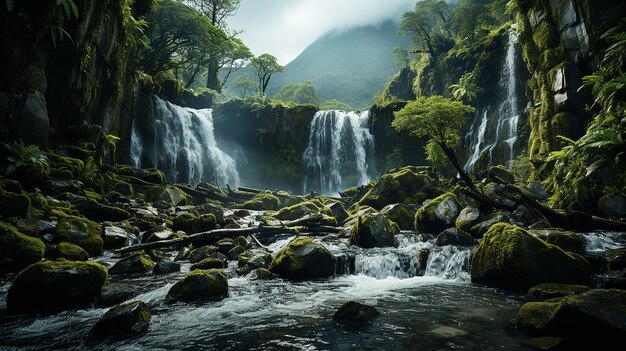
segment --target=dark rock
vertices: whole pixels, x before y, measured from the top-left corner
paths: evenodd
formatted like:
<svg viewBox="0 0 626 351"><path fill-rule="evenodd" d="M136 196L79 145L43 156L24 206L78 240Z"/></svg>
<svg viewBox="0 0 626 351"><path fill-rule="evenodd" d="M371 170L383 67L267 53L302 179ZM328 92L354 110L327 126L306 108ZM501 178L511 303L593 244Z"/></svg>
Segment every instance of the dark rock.
<svg viewBox="0 0 626 351"><path fill-rule="evenodd" d="M417 261L418 266L417 269L418 276L423 276L425 273L427 266L430 250L425 248L423 248L418 251L416 255Z"/></svg>
<svg viewBox="0 0 626 351"><path fill-rule="evenodd" d="M548 199L551 195L547 192L546 192L541 183L541 182L537 181L533 181L529 183L527 187L521 188L522 192L526 195L536 200L540 200L544 201Z"/></svg>
<svg viewBox="0 0 626 351"><path fill-rule="evenodd" d="M352 226L349 240L350 244L359 246L364 248L385 247L394 246L394 231L389 220L383 214L374 214L359 217L356 223Z"/></svg>
<svg viewBox="0 0 626 351"><path fill-rule="evenodd" d="M467 232L473 226L480 222L481 215L479 209L473 206L469 206L462 209L455 221L455 227L463 231Z"/></svg>
<svg viewBox="0 0 626 351"><path fill-rule="evenodd" d="M560 7L559 15L558 17L559 29L562 30L573 25L577 23L577 17L576 10L571 0L565 0Z"/></svg>
<svg viewBox="0 0 626 351"><path fill-rule="evenodd" d="M72 193L77 193L81 191L82 187L82 183L76 180L72 179L65 180L53 179L48 180L44 180L40 183L42 192L46 194L55 195L67 192Z"/></svg>
<svg viewBox="0 0 626 351"><path fill-rule="evenodd" d="M191 263L195 263L209 257L216 257L217 253L217 251L215 247L211 246L202 246L202 247L192 250L189 255L189 260Z"/></svg>
<svg viewBox="0 0 626 351"><path fill-rule="evenodd" d="M175 230L181 230L188 234L198 233L211 230L216 228L216 217L212 214L206 214L198 216L194 214L190 213L185 213L187 214L182 214L173 218L172 223L173 223L172 228Z"/></svg>
<svg viewBox="0 0 626 351"><path fill-rule="evenodd" d="M620 271L626 269L626 248L622 248L620 249L615 249L607 250L608 260L608 267L609 271Z"/></svg>
<svg viewBox="0 0 626 351"><path fill-rule="evenodd" d="M233 260L234 260L238 259L239 255L241 255L245 250L242 246L238 245L237 245L231 249L228 253L228 257Z"/></svg>
<svg viewBox="0 0 626 351"><path fill-rule="evenodd" d="M20 192L21 193L15 193L3 190L4 189L0 188L0 216L7 217L18 217L23 218L27 216L28 211L30 207L30 201L28 197Z"/></svg>
<svg viewBox="0 0 626 351"><path fill-rule="evenodd" d="M327 248L308 237L298 237L278 252L276 256L271 263L269 270L285 278L292 280L303 280L325 278L332 276L335 271L335 258Z"/></svg>
<svg viewBox="0 0 626 351"><path fill-rule="evenodd" d="M498 223L508 223L509 219L504 214L500 213L496 213L488 216L486 220L475 225L471 227L468 233L474 237L474 238L478 239L482 238L487 231L494 225Z"/></svg>
<svg viewBox="0 0 626 351"><path fill-rule="evenodd" d="M579 285L558 284L554 283L544 283L531 287L528 292L528 295L539 298L544 299L548 299L561 297L583 293L584 292L590 290L589 286Z"/></svg>
<svg viewBox="0 0 626 351"><path fill-rule="evenodd" d="M167 240L174 239L180 237L175 232L167 228L160 227L156 227L144 233L142 242L146 243Z"/></svg>
<svg viewBox="0 0 626 351"><path fill-rule="evenodd" d="M110 307L121 303L128 300L134 296L138 295L137 289L131 286L126 284L116 283L109 283L104 285L99 293L96 298L96 306L101 307Z"/></svg>
<svg viewBox="0 0 626 351"><path fill-rule="evenodd" d="M341 306L333 315L333 320L341 324L353 324L358 325L366 323L378 317L380 314L375 307L360 303L352 301L348 301Z"/></svg>
<svg viewBox="0 0 626 351"><path fill-rule="evenodd" d="M175 256L174 261L179 261L188 259L192 250L190 248L186 247L181 247L177 253L176 258Z"/></svg>
<svg viewBox="0 0 626 351"><path fill-rule="evenodd" d="M618 195L606 195L599 199L598 208L598 213L602 216L608 218L621 218L626 217L626 197Z"/></svg>
<svg viewBox="0 0 626 351"><path fill-rule="evenodd" d="M16 115L11 120L12 124L11 133L15 139L21 139L26 144L33 144L46 148L49 137L50 129L50 124L45 99L41 93L37 92L33 92L24 96L22 108L18 108Z"/></svg>
<svg viewBox="0 0 626 351"><path fill-rule="evenodd" d="M147 273L152 271L156 264L151 260L149 256L140 253L136 253L122 259L116 263L109 269L109 273L113 275L133 274L140 273Z"/></svg>
<svg viewBox="0 0 626 351"><path fill-rule="evenodd" d="M454 245L457 246L474 246L474 238L467 233L456 228L449 228L437 235L436 244L438 246Z"/></svg>
<svg viewBox="0 0 626 351"><path fill-rule="evenodd" d="M549 243L557 246L566 251L582 254L585 252L586 241L584 237L580 235L571 232L559 230L551 230L548 234L546 240Z"/></svg>
<svg viewBox="0 0 626 351"><path fill-rule="evenodd" d="M46 221L40 221L37 223L38 231L38 235L41 236L48 234L53 234L55 230L56 226L56 225L50 222Z"/></svg>
<svg viewBox="0 0 626 351"><path fill-rule="evenodd" d="M34 263L41 261L44 255L45 249L45 245L40 239L31 237L24 234L19 231L14 227L8 224L0 222L0 271L9 272L16 272Z"/></svg>
<svg viewBox="0 0 626 351"><path fill-rule="evenodd" d="M211 203L207 202L207 203L197 206L195 206L195 210L201 215L208 214L212 214L215 216L217 223L224 223L224 210L221 206Z"/></svg>
<svg viewBox="0 0 626 351"><path fill-rule="evenodd" d="M400 229L405 230L412 230L414 217L416 211L410 207L406 205L402 204L391 204L386 206L382 209L380 213L390 220L394 222L398 225Z"/></svg>
<svg viewBox="0 0 626 351"><path fill-rule="evenodd" d="M87 261L90 255L83 249L79 246L71 243L65 242L60 242L59 244L55 245L50 249L48 254L50 259L54 259L61 258L72 261Z"/></svg>
<svg viewBox="0 0 626 351"><path fill-rule="evenodd" d="M534 338L530 338L523 341L524 345L536 350L551 351L567 350L568 348L564 346L566 343L563 338L559 337L536 337Z"/></svg>
<svg viewBox="0 0 626 351"><path fill-rule="evenodd" d="M226 276L222 270L212 269L208 270L194 270L187 274L183 279L172 286L166 297L169 302L178 301L183 301L188 302L206 300L220 300L228 295L228 281Z"/></svg>
<svg viewBox="0 0 626 351"><path fill-rule="evenodd" d="M132 301L114 307L105 313L92 328L90 332L90 336L95 337L118 336L134 336L145 333L148 329L151 316L150 312L146 305L141 301Z"/></svg>
<svg viewBox="0 0 626 351"><path fill-rule="evenodd" d="M216 244L219 252L226 255L233 248L238 245L234 243L232 239L228 238L226 238L218 241Z"/></svg>
<svg viewBox="0 0 626 351"><path fill-rule="evenodd" d="M104 226L103 244L105 249L109 250L118 249L127 246L129 242L129 237L128 232L124 229L120 227L112 226Z"/></svg>
<svg viewBox="0 0 626 351"><path fill-rule="evenodd" d="M208 257L198 262L193 264L190 268L190 271L196 270L215 269L221 269L225 268L223 263L220 259L213 257Z"/></svg>
<svg viewBox="0 0 626 351"><path fill-rule="evenodd" d="M488 174L488 179L492 182L500 184L515 184L515 179L512 173L502 165L497 165L499 166L494 166L489 169Z"/></svg>
<svg viewBox="0 0 626 351"><path fill-rule="evenodd" d="M47 261L33 264L19 273L15 278L8 292L7 299L7 308L11 313L34 312L48 312L61 309L84 306L92 302L104 284L107 278L107 272L104 266L91 262Z"/></svg>
<svg viewBox="0 0 626 351"><path fill-rule="evenodd" d="M494 225L485 235L478 248L471 257L470 269L471 277L473 282L490 284L499 287L522 291L527 291L530 287L542 283L589 284L591 276L591 268L588 262L582 257L573 253L566 253L559 248L534 237L521 228L503 223Z"/></svg>
<svg viewBox="0 0 626 351"><path fill-rule="evenodd" d="M272 279L274 276L270 271L264 268L256 268L249 273L248 276L250 279L265 280Z"/></svg>
<svg viewBox="0 0 626 351"><path fill-rule="evenodd" d="M377 183L359 200L359 204L373 207L375 209L379 210L387 205L397 203L407 203L419 204L428 198L439 195L442 192L434 186L434 181L430 176L417 173L409 167L405 167L394 172L383 175Z"/></svg>
<svg viewBox="0 0 626 351"><path fill-rule="evenodd" d="M326 206L326 207L337 221L339 223L343 223L348 217L349 216L346 210L342 204L338 202L334 202L327 205Z"/></svg>
<svg viewBox="0 0 626 351"><path fill-rule="evenodd" d="M451 193L447 193L432 200L418 210L415 215L414 226L416 231L428 233L432 234L439 233L448 228L452 227L461 210L461 206L457 197Z"/></svg>
<svg viewBox="0 0 626 351"><path fill-rule="evenodd" d="M68 217L60 220L57 225L55 232L55 237L61 241L66 241L78 245L87 251L91 257L101 255L103 249L102 228L99 224L83 218L72 217Z"/></svg>
<svg viewBox="0 0 626 351"><path fill-rule="evenodd" d="M182 266L178 263L167 259L160 259L162 260L158 261L153 269L153 273L156 274L166 274L170 273L179 272Z"/></svg>

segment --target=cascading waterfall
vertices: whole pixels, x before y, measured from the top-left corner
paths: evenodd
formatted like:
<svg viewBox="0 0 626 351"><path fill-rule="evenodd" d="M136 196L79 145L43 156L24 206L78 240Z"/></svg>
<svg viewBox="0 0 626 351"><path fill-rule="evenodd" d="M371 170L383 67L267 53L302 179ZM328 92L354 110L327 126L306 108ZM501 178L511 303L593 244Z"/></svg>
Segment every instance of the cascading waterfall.
<svg viewBox="0 0 626 351"><path fill-rule="evenodd" d="M311 123L308 146L304 153L303 158L306 169L306 174L304 180L304 192L317 191L327 195L337 194L339 190L353 186L367 184L373 175L374 170L369 161L373 155L374 147L373 137L368 128L369 111L359 113L332 110L317 112Z"/></svg>
<svg viewBox="0 0 626 351"><path fill-rule="evenodd" d="M507 48L501 68L498 88L495 98L494 108L487 106L477 108L475 118L466 137L466 142L469 146L468 159L464 167L466 171L475 171L478 165L482 166L486 165L489 167L495 164L505 164L510 167L517 153L518 124L522 109L520 109L520 90L518 86L521 81L517 73L517 68L520 62L517 44L517 36L513 28L509 33Z"/></svg>
<svg viewBox="0 0 626 351"><path fill-rule="evenodd" d="M220 186L230 185L236 188L239 184L239 177L236 166L236 161L219 148L215 139L211 109L203 109L199 110L177 106L156 96L151 96L153 121L153 135L149 136L151 146L144 142L147 136L140 134L141 127L136 117L133 127L131 145L131 159L135 167L154 167L162 170L170 181L183 182L194 184L204 181L216 183Z"/></svg>

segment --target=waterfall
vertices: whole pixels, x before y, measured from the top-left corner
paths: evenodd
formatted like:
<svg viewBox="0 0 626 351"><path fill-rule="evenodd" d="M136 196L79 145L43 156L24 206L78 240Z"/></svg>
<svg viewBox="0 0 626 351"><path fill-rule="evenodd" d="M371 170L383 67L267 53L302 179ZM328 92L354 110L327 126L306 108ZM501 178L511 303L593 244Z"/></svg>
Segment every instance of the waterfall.
<svg viewBox="0 0 626 351"><path fill-rule="evenodd" d="M332 195L337 194L339 190L353 186L366 184L370 181L373 170L369 161L373 156L374 145L373 137L368 128L369 111L360 113L332 110L317 112L311 124L308 145L302 158L306 168L306 174L304 180L304 193L314 190L326 195Z"/></svg>
<svg viewBox="0 0 626 351"><path fill-rule="evenodd" d="M213 122L211 109L203 109L199 110L177 106L156 96L151 96L151 128L145 128L136 117L133 125L131 145L131 159L135 167L154 167L162 170L170 181L194 184L204 181L216 183L220 186L230 185L236 188L240 183L235 161L218 147L214 134Z"/></svg>
<svg viewBox="0 0 626 351"><path fill-rule="evenodd" d="M523 83L517 72L520 61L519 49L517 43L517 36L513 29L509 33L506 51L500 70L498 86L494 99L490 99L491 105L477 108L474 120L465 138L469 149L467 162L464 167L466 171L473 171L497 164L505 164L510 167L517 153L518 125L519 119L522 112L520 108L520 84Z"/></svg>

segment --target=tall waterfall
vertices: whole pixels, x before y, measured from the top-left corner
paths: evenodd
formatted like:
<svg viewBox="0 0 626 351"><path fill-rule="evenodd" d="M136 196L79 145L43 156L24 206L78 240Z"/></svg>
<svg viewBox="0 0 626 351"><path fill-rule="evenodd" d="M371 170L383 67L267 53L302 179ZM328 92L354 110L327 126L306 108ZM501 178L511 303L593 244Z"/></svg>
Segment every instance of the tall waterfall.
<svg viewBox="0 0 626 351"><path fill-rule="evenodd" d="M337 194L340 190L353 186L367 184L373 175L374 169L369 160L373 157L374 145L373 137L368 128L369 111L359 113L330 110L330 111L318 111L311 122L308 146L304 153L303 158L306 169L304 181L304 192L317 191L327 195Z"/></svg>
<svg viewBox="0 0 626 351"><path fill-rule="evenodd" d="M491 166L495 164L505 164L510 167L517 153L518 125L520 115L523 111L520 107L520 91L519 84L524 84L517 73L520 62L520 57L517 44L517 37L513 30L509 32L507 48L501 67L498 86L495 97L492 101L493 106L485 106L477 108L474 120L466 137L466 142L469 147L468 160L464 167L466 171L473 171L478 167Z"/></svg>
<svg viewBox="0 0 626 351"><path fill-rule="evenodd" d="M131 145L131 159L135 167L154 167L162 170L170 181L183 182L194 184L204 181L216 183L220 186L230 185L236 188L239 184L239 177L236 166L236 162L231 157L218 147L214 134L213 122L211 109L204 109L198 110L177 106L156 96L151 96L152 117L151 128L146 128L136 117L133 125Z"/></svg>

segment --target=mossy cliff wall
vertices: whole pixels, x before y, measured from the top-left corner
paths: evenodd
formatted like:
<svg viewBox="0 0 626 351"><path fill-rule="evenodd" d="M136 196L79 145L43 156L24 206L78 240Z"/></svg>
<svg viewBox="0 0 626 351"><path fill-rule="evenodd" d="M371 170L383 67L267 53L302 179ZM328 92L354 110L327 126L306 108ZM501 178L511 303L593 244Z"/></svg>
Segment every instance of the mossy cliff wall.
<svg viewBox="0 0 626 351"><path fill-rule="evenodd" d="M27 143L46 145L50 133L70 125L83 124L95 124L103 126L103 132L117 135L125 141L130 141L131 119L125 117L130 115L133 102L133 59L138 44L134 39L138 26L134 18L140 18L149 7L143 6L150 1L110 0L76 1L77 15L65 12L62 5L49 1L16 1L13 9L9 12L6 6L0 6L1 30L0 60L4 67L0 72L0 101L1 139L22 139Z"/></svg>
<svg viewBox="0 0 626 351"><path fill-rule="evenodd" d="M584 109L593 102L589 94L586 90L578 91L582 84L582 76L593 73L593 68L597 61L600 35L615 22L624 11L624 2L611 0L590 1L580 0L520 0L520 13L518 17L520 28L520 42L522 46L524 60L531 74L528 85L532 92L534 103L530 112L530 120L531 134L529 144L529 156L533 158L543 158L550 152L560 147L557 136L561 135L574 139L582 136L590 116Z"/></svg>

